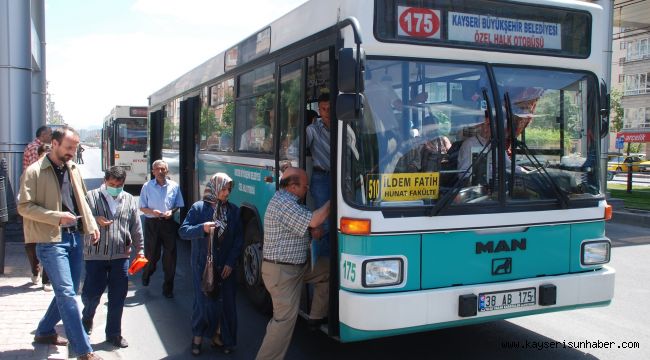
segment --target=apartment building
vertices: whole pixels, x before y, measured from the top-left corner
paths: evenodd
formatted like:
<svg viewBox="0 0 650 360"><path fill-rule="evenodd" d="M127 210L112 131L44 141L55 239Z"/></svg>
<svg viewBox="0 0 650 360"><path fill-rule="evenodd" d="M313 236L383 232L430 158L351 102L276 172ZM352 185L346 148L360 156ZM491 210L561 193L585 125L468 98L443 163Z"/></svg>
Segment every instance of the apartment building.
<svg viewBox="0 0 650 360"><path fill-rule="evenodd" d="M621 104L624 109L623 127L622 132L626 139L643 144L640 150L648 155L650 140L650 0L616 0L614 7L614 26L612 68L612 88L618 88L622 93ZM615 144L614 140L611 145Z"/></svg>

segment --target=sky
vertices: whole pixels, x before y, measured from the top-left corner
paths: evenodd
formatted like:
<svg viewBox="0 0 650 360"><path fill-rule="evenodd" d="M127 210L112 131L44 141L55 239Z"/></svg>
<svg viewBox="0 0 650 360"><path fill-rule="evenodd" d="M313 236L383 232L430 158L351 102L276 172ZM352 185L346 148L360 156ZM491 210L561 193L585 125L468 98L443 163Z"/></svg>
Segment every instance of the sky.
<svg viewBox="0 0 650 360"><path fill-rule="evenodd" d="M79 129L100 128L104 118L115 105L146 106L148 96L195 67L252 34L307 0L71 0L45 0L46 44L46 76L49 83L48 91L67 124Z"/></svg>

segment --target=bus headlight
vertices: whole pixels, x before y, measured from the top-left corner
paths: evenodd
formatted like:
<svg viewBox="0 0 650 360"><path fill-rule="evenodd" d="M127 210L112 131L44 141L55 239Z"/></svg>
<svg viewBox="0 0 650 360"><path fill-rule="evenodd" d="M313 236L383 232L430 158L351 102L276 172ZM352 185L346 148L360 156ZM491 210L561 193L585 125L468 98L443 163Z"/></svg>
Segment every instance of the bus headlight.
<svg viewBox="0 0 650 360"><path fill-rule="evenodd" d="M581 264L585 266L592 265L596 265L610 262L611 244L609 240L599 240L597 241L587 241L582 243L581 250Z"/></svg>
<svg viewBox="0 0 650 360"><path fill-rule="evenodd" d="M362 279L364 287L368 287L391 286L400 284L403 280L403 260L400 258L383 258L381 259L375 259L364 261L362 268L363 277Z"/></svg>

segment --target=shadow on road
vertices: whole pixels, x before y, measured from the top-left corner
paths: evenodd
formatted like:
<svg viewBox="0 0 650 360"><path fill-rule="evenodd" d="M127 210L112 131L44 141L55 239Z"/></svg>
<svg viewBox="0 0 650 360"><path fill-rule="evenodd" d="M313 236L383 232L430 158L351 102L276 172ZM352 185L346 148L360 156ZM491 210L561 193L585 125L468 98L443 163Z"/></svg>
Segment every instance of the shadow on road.
<svg viewBox="0 0 650 360"><path fill-rule="evenodd" d="M595 357L570 347L569 339L552 339L506 321L497 321L489 323L386 338L357 343L340 344L320 334L309 333L304 324L298 324L287 359L356 359L360 358L383 359L426 359L430 358L441 359L477 359L485 357L502 359L595 359Z"/></svg>

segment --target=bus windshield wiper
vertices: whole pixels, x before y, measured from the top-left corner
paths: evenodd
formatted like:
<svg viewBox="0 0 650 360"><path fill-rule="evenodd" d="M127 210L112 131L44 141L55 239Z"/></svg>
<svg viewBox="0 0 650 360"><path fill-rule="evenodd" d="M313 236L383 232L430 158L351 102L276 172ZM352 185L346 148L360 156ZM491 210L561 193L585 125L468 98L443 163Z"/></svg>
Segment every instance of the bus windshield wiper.
<svg viewBox="0 0 650 360"><path fill-rule="evenodd" d="M486 111L490 120L490 140L486 142L474 161L471 164L458 178L450 190L432 207L426 212L427 216L436 216L444 209L448 207L451 202L457 195L463 187L464 182L465 183L467 174L473 172L476 167L483 162L489 152L491 153L492 159L492 183L495 183L494 180L496 176L495 166L496 167L495 151L489 151L497 148L497 137L491 135L496 133L496 126L492 117L491 104L488 97L486 88L482 88L482 93L487 105Z"/></svg>
<svg viewBox="0 0 650 360"><path fill-rule="evenodd" d="M505 92L504 97L507 125L510 130L511 147L512 147L511 165L508 190L512 197L514 189L514 181L516 165L516 153L518 149L522 150L526 158L535 166L536 170L541 170L542 176L551 186L555 195L563 209L568 208L569 199L565 192L564 192L546 170L546 169L530 150L526 144L515 137L514 116L511 106L509 93Z"/></svg>

